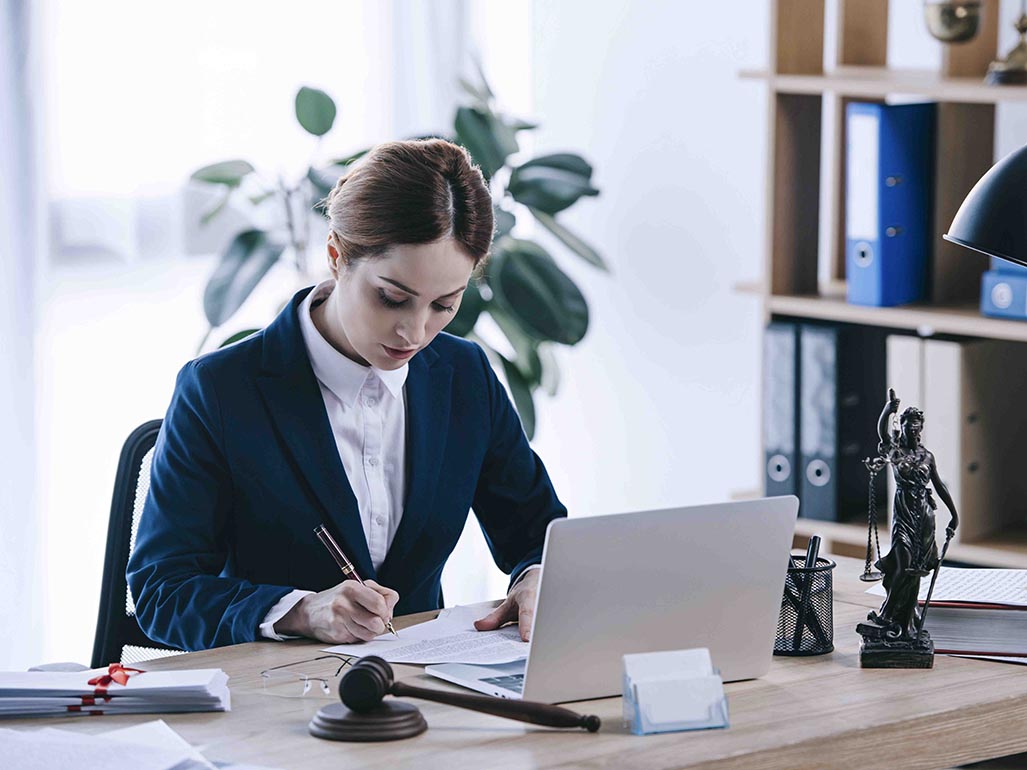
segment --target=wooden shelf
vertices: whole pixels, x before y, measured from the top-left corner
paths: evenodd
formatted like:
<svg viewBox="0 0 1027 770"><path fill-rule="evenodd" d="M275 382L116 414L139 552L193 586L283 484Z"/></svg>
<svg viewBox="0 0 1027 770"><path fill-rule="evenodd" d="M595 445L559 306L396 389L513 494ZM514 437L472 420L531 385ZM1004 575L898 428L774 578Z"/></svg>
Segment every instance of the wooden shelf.
<svg viewBox="0 0 1027 770"><path fill-rule="evenodd" d="M982 316L977 305L953 305L949 306L915 305L882 308L848 304L842 297L814 295L788 296L775 295L766 298L768 309L771 313L805 318L826 320L916 331L923 336L946 334L1000 340L1027 341L1027 322L999 319Z"/></svg>
<svg viewBox="0 0 1027 770"><path fill-rule="evenodd" d="M945 558L983 566L1027 569L1027 529L1001 531L986 539L970 543L952 543ZM867 539L867 526L865 522L853 523L833 522L799 518L795 530L796 534L808 537L814 534L820 535L827 540L865 547ZM887 552L890 535L886 528L879 528L879 535L882 547Z"/></svg>
<svg viewBox="0 0 1027 770"><path fill-rule="evenodd" d="M891 69L884 67L868 67L846 66L821 74L775 74L761 70L747 70L740 73L741 78L765 81L776 93L793 94L811 94L834 93L841 96L883 99L890 95L911 95L947 102L993 104L1004 102L1027 101L1027 86L994 86L985 84L980 77L946 77L935 71Z"/></svg>

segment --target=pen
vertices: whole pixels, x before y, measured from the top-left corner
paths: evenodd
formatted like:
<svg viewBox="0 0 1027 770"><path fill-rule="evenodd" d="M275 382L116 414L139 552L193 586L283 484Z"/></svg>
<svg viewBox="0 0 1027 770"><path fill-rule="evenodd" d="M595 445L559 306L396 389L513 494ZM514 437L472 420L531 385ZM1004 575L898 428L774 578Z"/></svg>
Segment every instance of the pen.
<svg viewBox="0 0 1027 770"><path fill-rule="evenodd" d="M793 649L799 650L803 632L806 623L806 617L809 607L814 576L814 572L809 572L806 576L801 587L801 596L799 604L795 633L793 637ZM821 539L819 535L812 535L809 541L807 552L803 567L808 570L815 568L819 551Z"/></svg>
<svg viewBox="0 0 1027 770"><path fill-rule="evenodd" d="M322 524L314 529L314 533L333 557L343 574L343 579L355 580L363 586L364 582L356 571L355 567L349 560L331 535ZM388 631L398 637L391 621L386 621L385 625Z"/></svg>
<svg viewBox="0 0 1027 770"><path fill-rule="evenodd" d="M797 613L801 607L800 598L801 591L797 574L798 568L792 555L789 552L789 568L794 572L789 572L786 582L785 591L785 598ZM819 617L815 611L807 617L806 624L812 630L818 641L825 649L830 644Z"/></svg>

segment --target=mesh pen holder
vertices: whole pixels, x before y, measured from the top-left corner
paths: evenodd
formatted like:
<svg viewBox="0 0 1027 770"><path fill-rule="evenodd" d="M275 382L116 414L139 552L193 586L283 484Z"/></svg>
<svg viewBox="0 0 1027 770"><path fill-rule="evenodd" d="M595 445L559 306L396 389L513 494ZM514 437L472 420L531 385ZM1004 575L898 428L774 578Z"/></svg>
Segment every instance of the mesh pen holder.
<svg viewBox="0 0 1027 770"><path fill-rule="evenodd" d="M833 651L833 571L836 565L833 561L823 558L818 558L814 567L806 568L804 555L792 556L796 566L788 568L774 648L774 655L799 656L821 655Z"/></svg>

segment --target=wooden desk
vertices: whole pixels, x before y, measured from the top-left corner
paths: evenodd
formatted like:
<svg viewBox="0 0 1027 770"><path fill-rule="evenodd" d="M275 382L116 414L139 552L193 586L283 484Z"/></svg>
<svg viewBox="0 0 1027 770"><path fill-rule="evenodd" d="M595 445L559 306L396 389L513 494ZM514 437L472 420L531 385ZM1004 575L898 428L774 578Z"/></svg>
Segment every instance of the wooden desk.
<svg viewBox="0 0 1027 770"><path fill-rule="evenodd" d="M430 703L420 703L430 730L414 739L384 744L343 744L309 737L306 724L327 697L277 698L262 693L260 671L274 665L313 658L324 645L305 641L253 643L155 661L144 667L151 669L222 667L230 676L232 712L164 716L165 721L213 760L233 760L289 769L443 767L447 770L544 767L689 768L751 768L793 770L801 768L942 768L1027 750L1027 667L941 656L929 671L860 670L855 625L875 603L861 593L867 587L856 579L863 566L854 559L839 558L835 576L835 653L813 658L775 657L769 674L762 679L727 685L731 724L729 729L637 737L622 728L619 697L572 705L578 710L602 716L604 726L599 734L544 729ZM160 717L146 716L7 721L3 727L56 727L96 732ZM428 686L449 687L409 666L396 666L398 675ZM397 619L398 629L429 619L434 612Z"/></svg>

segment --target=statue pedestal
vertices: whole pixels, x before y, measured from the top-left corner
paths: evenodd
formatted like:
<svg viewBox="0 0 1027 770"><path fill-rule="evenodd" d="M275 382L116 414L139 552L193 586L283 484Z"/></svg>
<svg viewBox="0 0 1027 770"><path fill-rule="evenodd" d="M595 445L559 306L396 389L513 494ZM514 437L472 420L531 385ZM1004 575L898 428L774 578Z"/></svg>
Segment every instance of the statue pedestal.
<svg viewBox="0 0 1027 770"><path fill-rule="evenodd" d="M862 668L933 669L934 653L934 646L928 631L922 631L919 640L901 637L894 639L881 635L879 626L861 623L855 628L863 637L860 647L860 664Z"/></svg>

